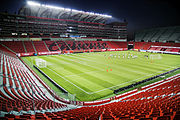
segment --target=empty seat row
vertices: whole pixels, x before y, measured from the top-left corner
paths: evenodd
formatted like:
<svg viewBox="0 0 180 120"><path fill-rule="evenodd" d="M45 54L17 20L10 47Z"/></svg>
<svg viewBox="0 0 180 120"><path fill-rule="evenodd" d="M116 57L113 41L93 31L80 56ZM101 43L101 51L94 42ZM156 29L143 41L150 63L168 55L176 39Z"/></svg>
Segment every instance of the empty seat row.
<svg viewBox="0 0 180 120"><path fill-rule="evenodd" d="M42 52L57 51L74 50L81 50L98 49L103 49L120 48L127 48L127 42L119 42L95 41L74 41L69 40L65 41L5 41L1 42L2 44L12 50L13 52L18 53L29 53Z"/></svg>
<svg viewBox="0 0 180 120"><path fill-rule="evenodd" d="M3 53L0 53L2 65L3 65L2 73L2 78L3 78L1 87L0 96L0 111L6 112L13 111L19 111L24 110L22 111L37 110L42 110L58 108L63 108L67 107L67 106L58 102L53 101L54 97L53 99L46 89L47 86L45 87L39 82L37 80L29 71L29 70L25 68L19 60L20 59L14 58L16 57L9 56Z"/></svg>
<svg viewBox="0 0 180 120"><path fill-rule="evenodd" d="M178 43L169 43L155 42L134 42L134 49L141 49L145 50L152 49L152 46L162 46L175 47L180 47L180 44Z"/></svg>

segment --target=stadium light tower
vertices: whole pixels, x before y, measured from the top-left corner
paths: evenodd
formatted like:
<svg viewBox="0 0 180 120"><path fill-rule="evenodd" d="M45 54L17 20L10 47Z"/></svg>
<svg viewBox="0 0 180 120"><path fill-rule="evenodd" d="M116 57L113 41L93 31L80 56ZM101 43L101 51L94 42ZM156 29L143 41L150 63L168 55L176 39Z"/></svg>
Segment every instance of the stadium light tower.
<svg viewBox="0 0 180 120"><path fill-rule="evenodd" d="M36 6L41 6L41 4L33 1L27 1L28 6L29 5Z"/></svg>
<svg viewBox="0 0 180 120"><path fill-rule="evenodd" d="M41 4L37 2L31 1L27 1L27 4L31 6L40 6L52 9L56 9L59 10L57 9L67 11L78 12L91 15L99 16L108 18L112 18L112 16L110 15L101 14L92 12L88 12L76 10L74 9L66 8L54 6L51 5Z"/></svg>

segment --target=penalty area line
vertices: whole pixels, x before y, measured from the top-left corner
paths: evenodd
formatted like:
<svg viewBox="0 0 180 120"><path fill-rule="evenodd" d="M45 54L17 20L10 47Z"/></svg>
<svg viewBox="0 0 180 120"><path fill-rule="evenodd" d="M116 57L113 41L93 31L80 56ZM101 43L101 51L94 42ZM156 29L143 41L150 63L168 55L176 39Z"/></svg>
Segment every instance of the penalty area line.
<svg viewBox="0 0 180 120"><path fill-rule="evenodd" d="M56 72L53 70L49 68L46 68L50 70L63 79L71 84L84 92L88 94L90 94L90 93L81 88L70 81L64 77L60 75Z"/></svg>

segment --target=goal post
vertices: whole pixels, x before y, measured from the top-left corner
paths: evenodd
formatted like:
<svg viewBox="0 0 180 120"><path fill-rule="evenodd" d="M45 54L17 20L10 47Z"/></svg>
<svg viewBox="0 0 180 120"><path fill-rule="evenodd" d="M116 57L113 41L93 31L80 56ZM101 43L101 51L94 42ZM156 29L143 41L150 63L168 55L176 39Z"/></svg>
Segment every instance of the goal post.
<svg viewBox="0 0 180 120"><path fill-rule="evenodd" d="M56 91L56 95L58 95L60 97L65 99L69 101L73 104L76 103L76 94L72 94L68 92L69 93L57 92Z"/></svg>
<svg viewBox="0 0 180 120"><path fill-rule="evenodd" d="M152 54L149 56L151 60L157 59L161 59L163 57L159 54Z"/></svg>
<svg viewBox="0 0 180 120"><path fill-rule="evenodd" d="M35 60L37 67L42 68L48 67L47 66L47 62L45 60L41 59L35 59Z"/></svg>

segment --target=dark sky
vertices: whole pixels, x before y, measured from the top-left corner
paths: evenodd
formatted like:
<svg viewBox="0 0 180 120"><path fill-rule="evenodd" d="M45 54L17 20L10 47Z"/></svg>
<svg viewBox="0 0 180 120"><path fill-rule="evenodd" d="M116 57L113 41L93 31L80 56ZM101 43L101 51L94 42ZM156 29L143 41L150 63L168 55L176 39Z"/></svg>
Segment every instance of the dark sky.
<svg viewBox="0 0 180 120"><path fill-rule="evenodd" d="M180 25L180 8L178 3L177 1L179 0L33 0L44 4L47 4L69 8L86 11L104 14L112 15L115 20L119 20L126 19L128 23L128 29L129 33L133 33L135 31L145 28L150 28L160 26L169 26ZM0 11L8 11L12 13L13 13L26 3L26 0L1 0L0 3Z"/></svg>

